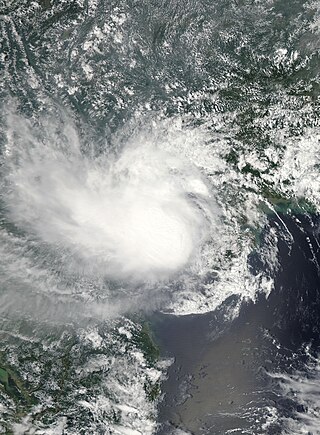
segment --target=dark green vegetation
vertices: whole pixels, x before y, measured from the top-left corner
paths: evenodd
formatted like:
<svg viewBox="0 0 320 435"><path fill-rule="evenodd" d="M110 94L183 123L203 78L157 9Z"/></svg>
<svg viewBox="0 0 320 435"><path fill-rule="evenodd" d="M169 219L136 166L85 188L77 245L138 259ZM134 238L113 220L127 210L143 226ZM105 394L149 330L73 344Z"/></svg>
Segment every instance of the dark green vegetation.
<svg viewBox="0 0 320 435"><path fill-rule="evenodd" d="M124 367L129 371L128 361L134 357L132 352L142 352L147 365L150 369L156 365L159 359L159 351L152 339L147 323L137 327L133 323L120 321L115 324L112 330L106 331L106 325L102 323L98 329L81 330L76 333L71 328L50 330L50 337L43 331L43 342L28 341L17 338L13 341L19 346L19 353L16 352L16 346L12 346L10 336L2 334L2 342L4 350L0 355L0 399L4 404L13 401L15 407L14 416L9 418L12 411L5 415L4 423L6 430L10 430L12 421L20 422L22 417L31 413L34 420L46 425L52 425L64 415L64 409L80 401L86 401L100 396L107 400L119 402L108 385L116 382L125 385L125 380L121 380ZM160 395L160 380L154 380L146 375L144 379L143 388L149 401L155 401ZM90 408L75 409L68 420L68 427L77 427L78 413L81 412L82 421L91 422ZM110 406L103 413L105 421L116 422L121 420L121 414L116 407ZM123 367L116 362L118 358L123 359ZM122 326L128 332L119 334ZM124 373L125 377L130 374Z"/></svg>
<svg viewBox="0 0 320 435"><path fill-rule="evenodd" d="M147 322L143 321L141 327L138 331L134 336L132 341L143 353L148 363L151 365L155 364L159 359L160 355L160 351L158 347L155 343L152 336L152 329L151 331L150 326Z"/></svg>
<svg viewBox="0 0 320 435"><path fill-rule="evenodd" d="M160 356L160 352L159 347L155 343L152 336L152 332L149 325L143 321L141 330L134 336L133 341L137 346L143 353L148 363L151 367L156 364L159 360ZM156 382L152 382L147 380L144 386L147 396L149 400L154 401L158 399L161 393L161 384L160 380Z"/></svg>
<svg viewBox="0 0 320 435"><path fill-rule="evenodd" d="M311 213L316 211L312 181L317 180L320 165L313 157L320 152L316 138L320 115L319 9L314 1L256 0L179 0L42 0L0 1L0 173L13 140L7 133L7 112L17 113L32 121L42 142L50 145L51 136L45 137L50 125L57 130L66 122L66 112L78 129L82 153L96 158L106 150L122 146L134 130L166 120L180 122L181 126L169 134L166 128L156 132L173 142L180 131L194 136L194 144L209 148L208 159L214 156L217 162L206 174L226 218L227 234L239 227L238 240L229 239L221 260L196 288L212 297L212 285L224 265L227 274L249 240L253 249L258 249L263 225L257 218L276 213ZM63 326L34 318L18 307L18 315L12 320L5 298L1 310L3 329L9 333L1 333L0 374L0 402L5 407L0 423L8 432L12 424L28 414L39 425L53 425L68 415L67 427L82 433L104 433L103 421L122 424L124 414L118 406L132 404L135 397L146 395L146 414L154 418L148 406L160 396L160 381L147 376L148 369L156 368L159 361L159 350L154 342L150 328L141 314L132 320L122 319L116 324L91 319L94 326L67 323ZM48 253L35 253L34 238L11 222L0 192L0 243L11 237L15 241L9 255L20 260L34 253L44 271L56 277L61 271ZM31 265L18 262L17 270L6 272L11 262L10 258L0 271L6 277L0 283L0 295L17 288L16 275L23 274L22 291L31 293L44 276L35 267L33 283ZM83 278L83 287L72 289L71 296L79 297L80 288L87 290L84 305L96 297L94 286ZM48 304L55 303L56 294L51 296L49 285L45 288ZM294 170L308 179L300 185ZM207 162L200 159L199 170L205 173ZM26 136L26 149L32 146L32 140ZM35 302L31 312L37 314L38 307ZM45 126L41 124L42 117L49 120ZM306 148L308 156L300 155ZM124 324L125 333L118 332ZM25 132L15 131L17 137Z"/></svg>

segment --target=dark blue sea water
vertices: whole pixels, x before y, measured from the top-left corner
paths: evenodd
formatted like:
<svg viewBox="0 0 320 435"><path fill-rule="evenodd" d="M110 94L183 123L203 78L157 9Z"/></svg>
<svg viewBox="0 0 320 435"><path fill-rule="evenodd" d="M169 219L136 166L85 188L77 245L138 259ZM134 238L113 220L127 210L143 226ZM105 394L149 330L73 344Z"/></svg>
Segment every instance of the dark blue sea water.
<svg viewBox="0 0 320 435"><path fill-rule="evenodd" d="M320 203L319 160L319 2L314 0L282 1L278 0L152 1L118 0L2 0L0 8L0 433L9 434L222 434L319 434L319 219Z"/></svg>

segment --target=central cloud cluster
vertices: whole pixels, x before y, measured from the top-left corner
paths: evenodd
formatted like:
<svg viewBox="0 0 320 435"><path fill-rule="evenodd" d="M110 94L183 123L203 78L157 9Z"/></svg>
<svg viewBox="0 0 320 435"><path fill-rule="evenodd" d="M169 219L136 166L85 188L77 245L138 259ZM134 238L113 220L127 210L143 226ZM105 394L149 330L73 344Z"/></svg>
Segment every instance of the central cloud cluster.
<svg viewBox="0 0 320 435"><path fill-rule="evenodd" d="M210 219L209 192L198 171L184 160L148 144L143 145L132 143L126 146L118 158L107 156L97 160L87 158L77 149L65 151L37 145L26 155L20 155L20 164L12 168L10 175L11 192L8 196L9 209L15 221L42 238L46 242L68 249L91 270L98 268L103 273L114 278L134 277L140 279L155 279L164 278L184 267L190 262L206 236Z"/></svg>

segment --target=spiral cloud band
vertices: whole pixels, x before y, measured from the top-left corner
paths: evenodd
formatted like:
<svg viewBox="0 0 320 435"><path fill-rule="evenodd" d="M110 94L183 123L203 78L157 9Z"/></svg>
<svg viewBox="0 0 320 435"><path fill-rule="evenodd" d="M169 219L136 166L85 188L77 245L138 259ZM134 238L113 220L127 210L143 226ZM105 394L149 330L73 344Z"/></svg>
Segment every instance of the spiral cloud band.
<svg viewBox="0 0 320 435"><path fill-rule="evenodd" d="M15 156L11 155L11 166L7 177L10 187L6 200L9 211L14 221L46 242L58 247L66 248L88 268L114 278L158 279L167 277L188 265L193 259L206 236L210 220L210 195L206 184L198 170L184 159L161 149L151 141L136 139L128 142L119 153L91 159L81 152L75 131L70 128L64 133L69 146L47 146L33 136L30 128L26 127L29 146L14 144Z"/></svg>

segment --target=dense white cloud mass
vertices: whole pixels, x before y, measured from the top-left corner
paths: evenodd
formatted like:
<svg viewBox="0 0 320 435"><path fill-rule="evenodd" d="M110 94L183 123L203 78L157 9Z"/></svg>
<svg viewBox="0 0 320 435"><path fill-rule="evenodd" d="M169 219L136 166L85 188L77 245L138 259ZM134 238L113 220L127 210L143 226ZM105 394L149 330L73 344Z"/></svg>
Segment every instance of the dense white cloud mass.
<svg viewBox="0 0 320 435"><path fill-rule="evenodd" d="M70 251L74 257L79 259L86 270L98 271L113 278L155 279L166 278L190 263L207 235L213 215L213 201L205 182L199 171L183 158L161 149L148 137L136 137L130 141L117 153L108 153L98 158L89 157L81 152L76 132L73 128L66 127L64 132L65 144L57 140L56 144L44 142L37 137L25 121L15 117L14 124L21 124L25 140L12 138L12 151L7 147L10 170L6 179L10 187L6 196L6 203L12 219L19 225L32 232L46 242Z"/></svg>

